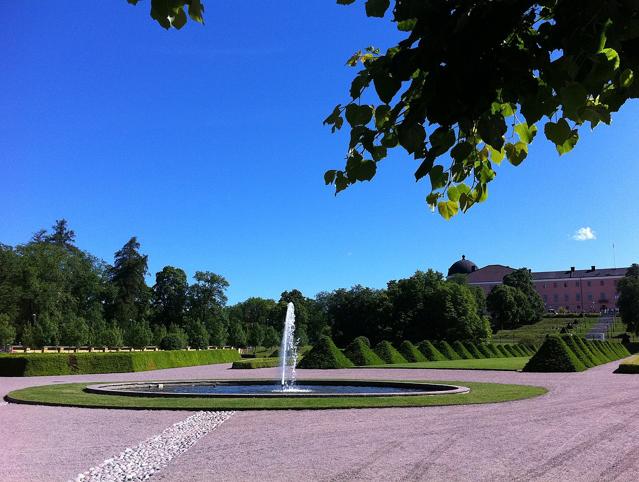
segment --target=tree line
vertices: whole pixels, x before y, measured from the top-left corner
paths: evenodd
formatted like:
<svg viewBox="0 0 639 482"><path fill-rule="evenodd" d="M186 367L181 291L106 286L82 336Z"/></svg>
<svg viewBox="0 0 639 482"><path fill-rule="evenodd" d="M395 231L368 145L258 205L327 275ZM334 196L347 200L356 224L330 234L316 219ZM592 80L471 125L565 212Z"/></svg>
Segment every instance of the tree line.
<svg viewBox="0 0 639 482"><path fill-rule="evenodd" d="M40 230L26 243L14 247L0 244L0 344L19 343L34 347L53 345L134 346L158 345L164 348L205 347L210 345L257 346L276 346L279 342L287 305L291 301L295 304L297 334L302 344L314 344L322 335L330 335L338 344L345 345L357 336L366 336L371 342L408 340L418 342L424 339L483 341L489 339L494 329L509 328L537 321L543 312L543 303L535 291L528 269L516 270L486 297L479 287L467 285L464 275L447 278L435 270L419 271L407 278L389 281L383 290L358 285L319 293L314 297L306 297L298 288L283 292L278 300L254 297L229 306L226 294L229 284L223 276L209 271L196 271L191 281L180 267L166 266L156 273L153 286L147 285L148 257L141 252L139 242L133 236L114 255L113 263L109 264L76 246L74 233L63 218L56 222L50 231Z"/></svg>

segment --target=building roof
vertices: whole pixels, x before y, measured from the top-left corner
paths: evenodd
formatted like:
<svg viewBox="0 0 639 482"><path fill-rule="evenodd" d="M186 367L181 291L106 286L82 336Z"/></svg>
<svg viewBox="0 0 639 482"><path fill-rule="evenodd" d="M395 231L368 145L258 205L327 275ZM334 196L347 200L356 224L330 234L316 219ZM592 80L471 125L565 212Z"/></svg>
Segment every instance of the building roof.
<svg viewBox="0 0 639 482"><path fill-rule="evenodd" d="M489 265L474 271L467 276L468 283L488 283L492 282L497 283L501 283L504 276L514 271L512 267L496 264L492 265Z"/></svg>
<svg viewBox="0 0 639 482"><path fill-rule="evenodd" d="M624 277L628 268L609 268L597 269L593 266L588 270L572 270L572 268L568 270L562 271L532 272L532 276L534 281L549 279L562 279L579 278L602 277Z"/></svg>
<svg viewBox="0 0 639 482"><path fill-rule="evenodd" d="M451 265L448 271L448 277L456 274L470 274L478 269L477 265L473 262L465 258L465 255L462 255L462 259L457 261Z"/></svg>

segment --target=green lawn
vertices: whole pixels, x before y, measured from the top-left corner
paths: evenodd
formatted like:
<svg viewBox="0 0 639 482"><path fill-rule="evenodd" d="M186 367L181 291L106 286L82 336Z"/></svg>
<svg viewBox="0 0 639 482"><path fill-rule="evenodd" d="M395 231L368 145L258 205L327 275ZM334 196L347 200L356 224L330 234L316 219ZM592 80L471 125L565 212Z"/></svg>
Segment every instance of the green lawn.
<svg viewBox="0 0 639 482"><path fill-rule="evenodd" d="M481 370L505 370L514 371L521 370L529 360L529 357L514 357L512 358L501 358L471 359L436 361L420 362L400 364L392 364L373 366L359 367L362 368L386 368L443 369L458 369Z"/></svg>
<svg viewBox="0 0 639 482"><path fill-rule="evenodd" d="M429 381L426 383L439 383L461 385L470 388L471 392L464 394L417 396L311 398L201 398L193 397L179 398L141 397L93 394L82 391L89 383L60 384L32 387L11 392L7 397L9 401L20 403L97 408L128 409L216 410L261 410L284 409L318 409L412 407L493 403L524 399L542 395L548 391L542 387L522 385L448 381Z"/></svg>
<svg viewBox="0 0 639 482"><path fill-rule="evenodd" d="M594 325L597 321L598 317L585 317L565 318L547 317L534 324L522 326L516 329L510 330L500 330L493 336L492 341L495 343L519 343L542 344L547 334L559 334L560 330L574 320L578 320L578 324L570 333L579 336L584 336Z"/></svg>

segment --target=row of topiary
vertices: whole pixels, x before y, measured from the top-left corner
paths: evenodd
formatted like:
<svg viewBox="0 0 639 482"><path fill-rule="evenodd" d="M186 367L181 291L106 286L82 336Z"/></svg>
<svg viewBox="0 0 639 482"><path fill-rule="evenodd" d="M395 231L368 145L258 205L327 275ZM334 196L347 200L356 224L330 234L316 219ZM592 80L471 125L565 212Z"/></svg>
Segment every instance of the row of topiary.
<svg viewBox="0 0 639 482"><path fill-rule="evenodd" d="M571 335L549 335L537 352L529 361L522 371L531 372L580 372L592 367L621 359L631 355L623 344L614 342L595 340L589 340Z"/></svg>
<svg viewBox="0 0 639 482"><path fill-rule="evenodd" d="M342 352L334 343L330 337L324 336L319 341L297 366L301 368L347 368L355 366L368 366L433 361L490 358L517 357L530 357L534 352L534 348L526 345L497 345L455 341L452 345L445 341L432 342L425 340L416 346L409 341L402 342L397 348L387 341L383 341L372 348L369 341L366 337L356 337Z"/></svg>

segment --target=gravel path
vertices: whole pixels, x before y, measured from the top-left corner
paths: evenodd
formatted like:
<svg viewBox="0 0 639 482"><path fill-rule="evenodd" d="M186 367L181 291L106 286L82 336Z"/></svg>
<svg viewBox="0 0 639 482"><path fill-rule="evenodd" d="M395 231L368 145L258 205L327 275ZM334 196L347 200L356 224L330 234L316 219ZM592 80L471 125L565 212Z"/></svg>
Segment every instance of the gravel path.
<svg viewBox="0 0 639 482"><path fill-rule="evenodd" d="M332 371L299 370L299 378L388 378L500 382L541 385L551 389L548 394L534 399L498 404L470 406L312 411L240 412L198 441L154 475L152 480L393 480L564 481L635 480L639 479L639 445L635 436L639 431L639 376L611 374L618 362L571 374L545 374L451 370L365 369ZM148 439L160 435L166 428L194 414L188 412L101 410L9 405L0 405L0 480L67 480ZM55 382L195 378L276 377L276 369L229 370L227 364L130 374L94 375L13 379L0 377L0 395L17 388Z"/></svg>

